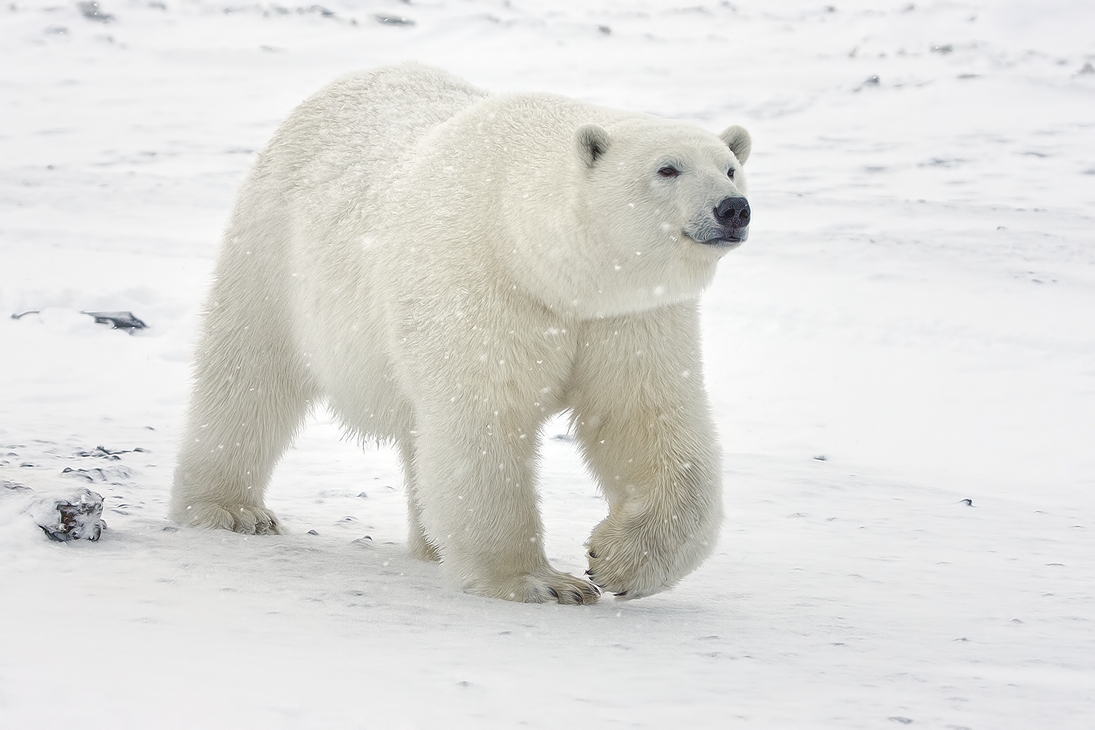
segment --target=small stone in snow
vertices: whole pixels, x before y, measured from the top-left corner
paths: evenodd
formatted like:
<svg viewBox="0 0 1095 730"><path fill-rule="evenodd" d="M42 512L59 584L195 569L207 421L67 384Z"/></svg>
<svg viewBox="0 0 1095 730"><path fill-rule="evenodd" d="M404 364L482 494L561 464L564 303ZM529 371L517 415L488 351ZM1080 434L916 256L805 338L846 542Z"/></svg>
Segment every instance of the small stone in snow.
<svg viewBox="0 0 1095 730"><path fill-rule="evenodd" d="M114 15L103 12L98 2L83 2L77 3L77 7L81 13L86 19L98 22L107 23L114 20Z"/></svg>
<svg viewBox="0 0 1095 730"><path fill-rule="evenodd" d="M319 5L313 5L308 7L302 7L297 9L298 14L302 15L312 13L318 14L326 18L331 18L335 16L334 12L323 6Z"/></svg>
<svg viewBox="0 0 1095 730"><path fill-rule="evenodd" d="M373 16L376 21L384 25L397 26L411 26L415 25L415 21L405 17L381 14L377 14Z"/></svg>

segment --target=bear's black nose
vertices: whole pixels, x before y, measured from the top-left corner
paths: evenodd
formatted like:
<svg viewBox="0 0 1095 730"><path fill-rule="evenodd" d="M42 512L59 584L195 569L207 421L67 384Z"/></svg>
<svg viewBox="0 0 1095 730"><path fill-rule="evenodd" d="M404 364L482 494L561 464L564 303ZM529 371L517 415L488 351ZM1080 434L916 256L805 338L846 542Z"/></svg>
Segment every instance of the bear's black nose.
<svg viewBox="0 0 1095 730"><path fill-rule="evenodd" d="M714 210L715 219L721 225L733 228L742 228L750 223L750 209L747 199L743 197L728 197L720 202Z"/></svg>

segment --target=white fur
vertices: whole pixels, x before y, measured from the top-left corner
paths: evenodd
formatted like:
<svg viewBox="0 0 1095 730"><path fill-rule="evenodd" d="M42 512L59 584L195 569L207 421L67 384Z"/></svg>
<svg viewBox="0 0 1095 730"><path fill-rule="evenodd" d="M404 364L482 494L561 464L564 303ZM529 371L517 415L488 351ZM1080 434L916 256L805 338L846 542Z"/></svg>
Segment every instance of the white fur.
<svg viewBox="0 0 1095 730"><path fill-rule="evenodd" d="M605 589L637 598L666 589L696 567L713 548L721 518L720 458L701 377L697 299L727 248L700 244L685 235L705 223L720 198L744 193L742 172L726 177L748 154L748 134L734 126L720 137L683 125L545 95L491 96L439 71L412 65L356 75L339 81L301 105L282 126L245 183L225 238L199 344L189 422L175 477L171 514L178 522L250 533L279 532L279 522L262 500L271 472L313 403L324 400L354 433L397 443L403 459L411 514L410 550L423 559L440 559L466 589L485 595L523 601L593 602L600 591L590 583L552 569L543 552L536 486L536 462L542 423L558 411L571 410L577 441L611 508L588 542L592 580ZM672 180L656 173L671 161L682 173Z"/></svg>

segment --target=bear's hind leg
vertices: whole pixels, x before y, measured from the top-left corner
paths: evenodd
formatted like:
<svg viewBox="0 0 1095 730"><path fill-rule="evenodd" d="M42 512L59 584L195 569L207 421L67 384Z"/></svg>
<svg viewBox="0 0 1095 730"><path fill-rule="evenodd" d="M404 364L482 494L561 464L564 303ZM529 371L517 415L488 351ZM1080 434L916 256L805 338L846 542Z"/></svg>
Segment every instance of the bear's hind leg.
<svg viewBox="0 0 1095 730"><path fill-rule="evenodd" d="M440 554L437 548L428 538L422 523L422 511L418 495L417 479L415 473L413 437L406 436L400 440L400 452L408 503L408 549L412 556L420 560L432 562L440 562Z"/></svg>
<svg viewBox="0 0 1095 730"><path fill-rule="evenodd" d="M307 413L314 390L304 362L292 340L286 302L264 297L261 288L247 294L247 286L233 288L220 279L215 286L196 359L195 382L185 436L174 477L170 517L181 524L226 529L248 534L280 533L279 519L264 505L264 493L275 465L292 440Z"/></svg>

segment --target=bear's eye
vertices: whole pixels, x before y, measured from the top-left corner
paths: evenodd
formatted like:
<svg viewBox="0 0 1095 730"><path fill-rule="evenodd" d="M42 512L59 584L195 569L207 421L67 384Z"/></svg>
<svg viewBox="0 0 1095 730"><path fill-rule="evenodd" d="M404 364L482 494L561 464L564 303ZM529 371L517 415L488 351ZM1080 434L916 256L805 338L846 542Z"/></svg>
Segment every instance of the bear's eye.
<svg viewBox="0 0 1095 730"><path fill-rule="evenodd" d="M729 178L729 179L733 180L735 176L735 170L734 168L730 168L727 173Z"/></svg>
<svg viewBox="0 0 1095 730"><path fill-rule="evenodd" d="M668 178L673 178L677 177L681 172L675 168L671 166L664 166L658 170L659 177Z"/></svg>

